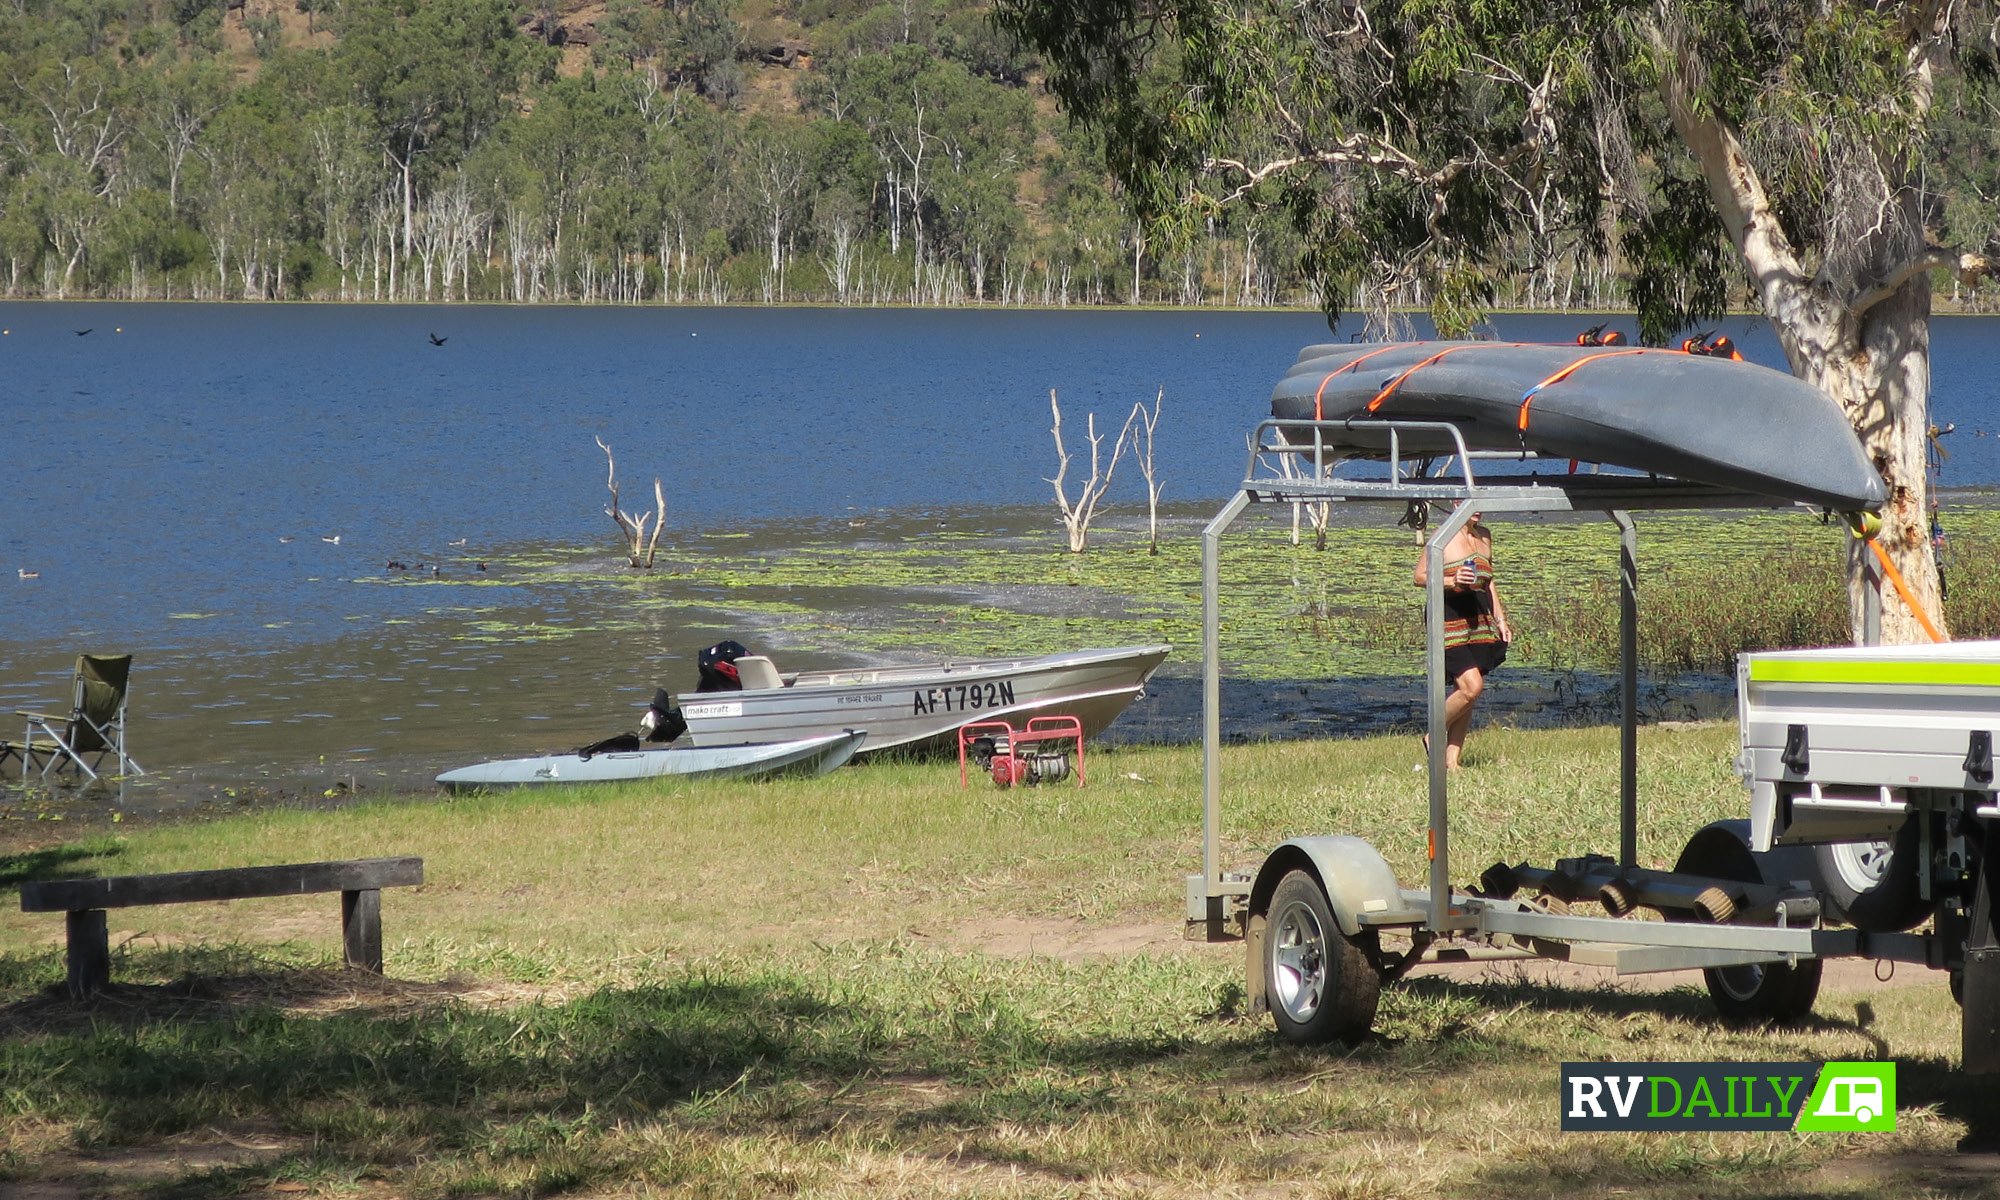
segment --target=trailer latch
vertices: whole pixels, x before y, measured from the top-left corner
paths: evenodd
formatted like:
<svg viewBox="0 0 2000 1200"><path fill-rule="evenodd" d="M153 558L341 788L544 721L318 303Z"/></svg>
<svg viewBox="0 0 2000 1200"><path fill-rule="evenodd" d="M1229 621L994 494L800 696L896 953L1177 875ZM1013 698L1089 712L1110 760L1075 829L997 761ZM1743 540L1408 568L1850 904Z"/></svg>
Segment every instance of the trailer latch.
<svg viewBox="0 0 2000 1200"><path fill-rule="evenodd" d="M1792 724L1787 727L1786 743L1781 756L1781 763L1789 772L1802 776L1809 772L1809 761L1807 727L1802 724Z"/></svg>
<svg viewBox="0 0 2000 1200"><path fill-rule="evenodd" d="M1992 734L1989 730L1970 731L1968 752L1962 766L1968 777L1980 783L1992 783L1994 776Z"/></svg>

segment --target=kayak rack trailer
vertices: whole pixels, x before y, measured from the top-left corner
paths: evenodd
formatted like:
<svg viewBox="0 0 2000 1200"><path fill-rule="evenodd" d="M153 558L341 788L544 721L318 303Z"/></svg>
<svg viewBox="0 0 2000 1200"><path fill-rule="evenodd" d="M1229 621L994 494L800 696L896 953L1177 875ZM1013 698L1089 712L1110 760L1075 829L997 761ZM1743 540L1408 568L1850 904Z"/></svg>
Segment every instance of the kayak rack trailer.
<svg viewBox="0 0 2000 1200"><path fill-rule="evenodd" d="M1637 685L1638 537L1631 511L1787 507L1792 501L1615 467L1578 473L1575 464L1525 453L1471 450L1458 426L1445 421L1369 421L1371 433L1387 433L1387 456L1340 458L1335 435L1345 422L1272 419L1261 422L1251 440L1243 481L1202 533L1203 872L1186 877L1188 935L1215 942L1250 936L1247 914L1255 877L1224 869L1221 837L1219 563L1224 533L1254 504L1454 504L1427 535L1426 667L1429 720L1429 887L1415 891L1396 888L1379 854L1355 837L1311 837L1290 841L1271 856L1346 879L1342 924L1406 928L1415 942L1406 970L1434 939L1462 934L1485 940L1484 952L1606 962L1622 971L1683 969L1852 953L1916 962L1939 962L1941 951L1924 935L1886 935L1782 925L1770 926L1656 922L1553 914L1510 900L1452 891L1444 712L1443 550L1474 513L1599 512L1620 529L1620 843L1616 866L1637 867ZM1872 576L1863 614L1867 642L1878 640L1881 582ZM1455 453L1418 455L1403 448L1409 444L1453 444ZM1510 469L1480 477L1489 464Z"/></svg>

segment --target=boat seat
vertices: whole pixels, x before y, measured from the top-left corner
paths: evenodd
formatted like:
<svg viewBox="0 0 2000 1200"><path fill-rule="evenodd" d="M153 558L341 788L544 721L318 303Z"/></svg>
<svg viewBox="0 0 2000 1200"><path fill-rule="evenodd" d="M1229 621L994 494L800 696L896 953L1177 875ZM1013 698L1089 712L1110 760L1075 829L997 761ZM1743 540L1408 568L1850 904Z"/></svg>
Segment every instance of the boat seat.
<svg viewBox="0 0 2000 1200"><path fill-rule="evenodd" d="M742 688L746 690L774 689L783 687L784 683L776 667L768 657L757 655L739 657L734 662Z"/></svg>

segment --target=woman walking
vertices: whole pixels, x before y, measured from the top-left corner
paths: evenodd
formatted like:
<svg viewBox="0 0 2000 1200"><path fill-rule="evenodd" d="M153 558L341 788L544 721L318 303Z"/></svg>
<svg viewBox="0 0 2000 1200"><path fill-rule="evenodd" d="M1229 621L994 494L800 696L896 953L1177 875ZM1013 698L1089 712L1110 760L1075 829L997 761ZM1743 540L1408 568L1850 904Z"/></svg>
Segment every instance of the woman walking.
<svg viewBox="0 0 2000 1200"><path fill-rule="evenodd" d="M1445 762L1447 769L1458 769L1473 709L1484 688L1486 678L1504 661L1511 632L1494 580L1491 531L1481 523L1482 513L1475 512L1444 548L1445 672L1451 690L1445 704L1446 734ZM1428 587L1427 556L1419 552L1413 577L1417 587Z"/></svg>

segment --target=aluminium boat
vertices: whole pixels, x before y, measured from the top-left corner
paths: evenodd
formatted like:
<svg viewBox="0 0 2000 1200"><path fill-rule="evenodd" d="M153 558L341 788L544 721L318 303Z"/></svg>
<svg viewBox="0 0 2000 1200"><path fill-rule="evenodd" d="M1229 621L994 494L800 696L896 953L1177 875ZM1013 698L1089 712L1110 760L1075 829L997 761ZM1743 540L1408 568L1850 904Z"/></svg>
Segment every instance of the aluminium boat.
<svg viewBox="0 0 2000 1200"><path fill-rule="evenodd" d="M686 779L725 777L751 778L783 774L822 775L846 763L867 738L864 729L844 728L838 731L779 741L697 747L676 746L626 751L603 751L587 755L576 753L530 757L482 763L438 775L437 784L452 791L569 783L605 783L671 777Z"/></svg>
<svg viewBox="0 0 2000 1200"><path fill-rule="evenodd" d="M1078 717L1087 738L1102 730L1142 694L1145 683L1166 659L1171 647L1160 645L1080 650L1027 658L974 660L782 673L762 655L735 659L742 690L687 693L675 698L687 728L680 741L699 747L819 736L849 728L866 728L869 736L860 753L872 754L891 749L936 750L952 746L957 729L968 722L1002 720L1021 726L1035 716L1062 715Z"/></svg>

